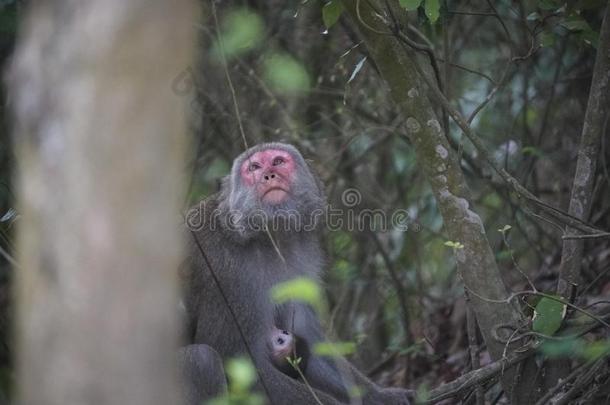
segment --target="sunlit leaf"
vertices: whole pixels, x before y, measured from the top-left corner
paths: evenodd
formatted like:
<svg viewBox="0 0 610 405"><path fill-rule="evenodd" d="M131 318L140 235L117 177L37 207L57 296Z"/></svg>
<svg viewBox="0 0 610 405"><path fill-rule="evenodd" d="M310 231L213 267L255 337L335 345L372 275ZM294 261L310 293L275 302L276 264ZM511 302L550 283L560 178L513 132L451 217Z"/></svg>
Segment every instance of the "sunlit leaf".
<svg viewBox="0 0 610 405"><path fill-rule="evenodd" d="M364 395L364 391L362 387L356 385L352 385L348 390L348 391L350 398L360 398Z"/></svg>
<svg viewBox="0 0 610 405"><path fill-rule="evenodd" d="M339 0L331 0L330 2L326 3L322 9L322 16L324 24L327 29L331 28L338 20L344 10L343 3Z"/></svg>
<svg viewBox="0 0 610 405"><path fill-rule="evenodd" d="M222 43L225 56L228 58L244 53L260 44L264 35L264 24L262 18L257 14L245 8L239 8L228 13L223 20L221 35ZM218 44L214 50L214 54L219 55Z"/></svg>
<svg viewBox="0 0 610 405"><path fill-rule="evenodd" d="M226 371L232 391L243 392L248 390L256 380L257 376L256 370L250 361L244 358L235 358L228 361L226 365Z"/></svg>
<svg viewBox="0 0 610 405"><path fill-rule="evenodd" d="M455 249L463 249L464 247L464 245L459 242L449 241L447 241L443 243L446 246L451 247Z"/></svg>
<svg viewBox="0 0 610 405"><path fill-rule="evenodd" d="M488 206L492 208L497 208L501 207L503 203L502 199L498 196L498 194L494 192L489 192L491 193L486 194L484 198L483 199L483 204Z"/></svg>
<svg viewBox="0 0 610 405"><path fill-rule="evenodd" d="M410 11L417 9L421 4L423 0L399 0L400 5L406 9Z"/></svg>
<svg viewBox="0 0 610 405"><path fill-rule="evenodd" d="M566 305L560 302L544 296L536 305L533 317L533 325L532 327L533 331L549 336L552 336L560 327L566 312Z"/></svg>
<svg viewBox="0 0 610 405"><path fill-rule="evenodd" d="M505 225L505 226L497 230L499 231L499 232L504 234L506 232L512 228L510 225Z"/></svg>
<svg viewBox="0 0 610 405"><path fill-rule="evenodd" d="M426 0L425 3L425 13L431 23L435 23L438 19L440 15L440 4L439 0Z"/></svg>
<svg viewBox="0 0 610 405"><path fill-rule="evenodd" d="M356 344L353 342L321 342L314 345L313 350L314 353L320 356L333 357L345 356L354 353L356 349Z"/></svg>
<svg viewBox="0 0 610 405"><path fill-rule="evenodd" d="M289 94L302 92L308 90L310 86L310 78L303 65L289 55L276 53L269 56L264 63L264 76L269 85L278 91Z"/></svg>
<svg viewBox="0 0 610 405"><path fill-rule="evenodd" d="M588 360L595 360L604 356L608 355L610 352L610 343L609 339L604 341L599 341L590 343L585 346L583 352L583 356Z"/></svg>
<svg viewBox="0 0 610 405"><path fill-rule="evenodd" d="M300 277L281 283L275 285L271 290L271 296L274 302L281 304L290 301L299 301L307 303L318 309L322 302L322 296L320 287L314 280L304 277Z"/></svg>

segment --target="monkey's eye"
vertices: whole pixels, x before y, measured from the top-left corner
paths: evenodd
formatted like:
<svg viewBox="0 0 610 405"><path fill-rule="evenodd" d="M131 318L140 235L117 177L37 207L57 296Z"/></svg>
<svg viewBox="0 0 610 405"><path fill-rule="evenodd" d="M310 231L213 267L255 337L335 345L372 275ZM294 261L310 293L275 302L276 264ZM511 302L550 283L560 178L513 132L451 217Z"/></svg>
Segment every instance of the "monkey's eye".
<svg viewBox="0 0 610 405"><path fill-rule="evenodd" d="M260 168L261 166L257 163L252 163L248 166L248 170L251 172L252 172Z"/></svg>
<svg viewBox="0 0 610 405"><path fill-rule="evenodd" d="M280 157L276 157L273 161L273 166L283 165L282 164L286 162L285 161L284 159Z"/></svg>

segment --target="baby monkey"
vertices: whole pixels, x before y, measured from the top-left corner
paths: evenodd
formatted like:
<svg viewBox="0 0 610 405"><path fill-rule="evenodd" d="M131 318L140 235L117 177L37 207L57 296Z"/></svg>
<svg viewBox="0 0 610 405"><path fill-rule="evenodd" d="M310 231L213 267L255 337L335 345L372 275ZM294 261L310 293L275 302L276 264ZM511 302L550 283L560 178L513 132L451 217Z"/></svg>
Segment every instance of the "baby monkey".
<svg viewBox="0 0 610 405"><path fill-rule="evenodd" d="M305 340L286 330L279 329L274 326L271 332L270 349L272 363L283 373L293 378L298 379L301 373L305 373L310 352Z"/></svg>

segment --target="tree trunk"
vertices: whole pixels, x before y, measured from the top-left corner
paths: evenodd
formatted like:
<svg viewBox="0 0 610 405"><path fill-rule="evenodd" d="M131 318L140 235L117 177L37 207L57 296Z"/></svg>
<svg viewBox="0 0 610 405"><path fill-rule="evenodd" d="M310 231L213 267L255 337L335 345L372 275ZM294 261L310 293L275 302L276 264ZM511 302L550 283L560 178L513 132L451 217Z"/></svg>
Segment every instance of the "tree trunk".
<svg viewBox="0 0 610 405"><path fill-rule="evenodd" d="M372 58L389 87L392 97L406 118L408 136L417 154L418 160L435 195L449 239L464 246L453 249L459 274L470 293L470 301L488 349L493 359L498 360L513 350L493 336L494 328L502 324L516 326L524 317L515 303L502 302L508 298L507 289L501 277L482 222L469 202L470 192L456 157L449 145L432 105L426 96L427 92L416 69L414 56L407 52L378 14L378 10L385 10L386 4L391 4L396 12L401 12L396 2L342 0L344 5L354 23L358 25L362 37ZM514 403L520 403L521 394L532 395L524 390L513 392L519 377L527 378L535 371L532 364L524 371L520 372L514 367L505 371L502 378L503 387Z"/></svg>
<svg viewBox="0 0 610 405"><path fill-rule="evenodd" d="M18 402L26 404L176 404L174 357L177 340L177 283L175 273L181 253L178 221L183 189L181 174L186 144L185 113L180 98L171 92L171 81L190 64L194 40L194 19L198 13L193 1L131 0L60 0L34 2L23 26L14 61L8 77L16 120L15 140L19 166L19 204L20 210L18 292Z"/></svg>
<svg viewBox="0 0 610 405"><path fill-rule="evenodd" d="M598 156L604 129L604 123L610 108L610 6L606 7L599 40L599 47L594 68L586 113L582 130L575 173L571 193L568 214L585 221L589 219L593 197L593 186L595 181ZM584 239L565 239L563 244L557 291L560 296L569 301L574 301L578 293L578 288L581 283L581 267L584 249ZM568 375L570 370L570 360L565 359L549 362L548 371L544 383L550 388L556 385L559 379ZM576 236L582 233L577 230L569 227L565 234L569 236Z"/></svg>
<svg viewBox="0 0 610 405"><path fill-rule="evenodd" d="M575 175L572 188L569 209L569 213L577 218L587 221L591 210L593 189L601 140L603 133L605 119L608 115L610 104L610 6L607 5L599 39L599 47L594 68L586 113L582 130ZM566 239L563 243L558 293L566 299L574 299L580 280L580 270L583 253L584 239ZM578 230L569 228L566 234L579 235Z"/></svg>

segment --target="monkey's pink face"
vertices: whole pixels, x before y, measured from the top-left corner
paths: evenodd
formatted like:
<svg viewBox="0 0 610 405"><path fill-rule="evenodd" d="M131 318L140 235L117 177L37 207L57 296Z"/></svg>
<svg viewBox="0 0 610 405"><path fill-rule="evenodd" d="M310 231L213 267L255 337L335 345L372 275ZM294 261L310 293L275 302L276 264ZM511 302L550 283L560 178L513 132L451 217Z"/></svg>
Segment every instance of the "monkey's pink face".
<svg viewBox="0 0 610 405"><path fill-rule="evenodd" d="M267 149L255 153L248 159L243 162L240 171L241 178L244 184L249 188L253 188L256 194L261 200L271 204L278 204L284 201L288 197L295 173L295 162L291 154L283 150L275 149Z"/></svg>

